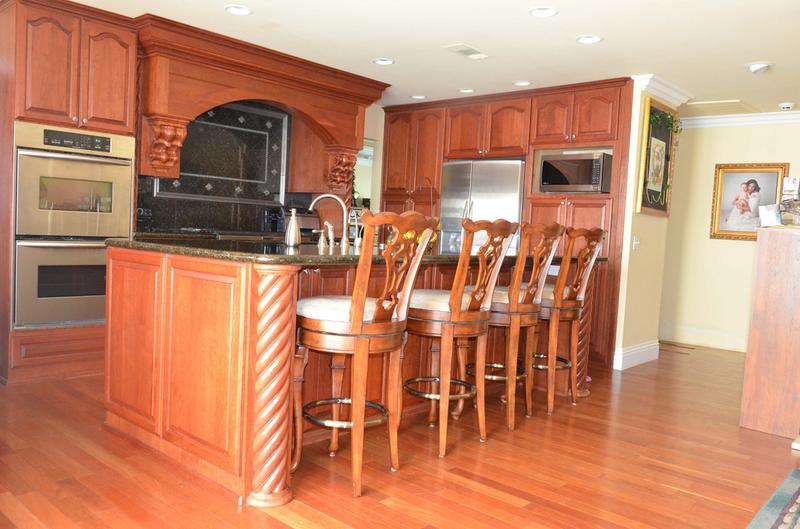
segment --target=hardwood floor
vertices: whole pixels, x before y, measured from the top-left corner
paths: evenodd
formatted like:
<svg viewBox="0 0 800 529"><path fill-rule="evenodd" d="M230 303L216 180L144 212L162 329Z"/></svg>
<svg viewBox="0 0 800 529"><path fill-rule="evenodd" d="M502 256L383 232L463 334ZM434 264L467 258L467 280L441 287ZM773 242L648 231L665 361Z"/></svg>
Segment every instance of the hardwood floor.
<svg viewBox="0 0 800 529"><path fill-rule="evenodd" d="M743 528L798 460L790 451L791 441L737 428L743 354L663 344L661 359L620 373L606 374L593 370L592 396L573 407L564 399L557 399L555 415L546 417L543 395L537 395L534 418L526 420L522 411L524 399L518 399L517 431L505 431L505 412L497 398L487 399L488 443L479 444L474 410L469 405L459 422L451 422L446 459L437 458L437 432L425 426L423 415L404 419L400 432L401 471L390 473L386 427L366 431L363 498L351 497L348 439L344 435L339 456L329 459L324 442L307 446L294 480L295 500L287 506L264 511L236 505L235 497L175 466L146 449L102 429L102 379L96 377L0 388L0 528L136 528L251 528L296 527L308 528L383 527L416 529L445 528Z"/></svg>

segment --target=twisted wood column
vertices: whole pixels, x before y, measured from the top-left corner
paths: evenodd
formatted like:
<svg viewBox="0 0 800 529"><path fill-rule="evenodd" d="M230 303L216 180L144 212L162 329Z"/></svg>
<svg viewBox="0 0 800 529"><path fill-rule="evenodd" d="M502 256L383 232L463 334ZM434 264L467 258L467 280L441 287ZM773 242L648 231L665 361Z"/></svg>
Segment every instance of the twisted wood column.
<svg viewBox="0 0 800 529"><path fill-rule="evenodd" d="M254 265L252 274L253 294L252 351L250 377L253 394L252 421L252 490L247 499L249 506L268 507L282 505L290 501L292 497L289 481L291 465L291 420L292 362L295 345L295 316L298 266L266 266Z"/></svg>

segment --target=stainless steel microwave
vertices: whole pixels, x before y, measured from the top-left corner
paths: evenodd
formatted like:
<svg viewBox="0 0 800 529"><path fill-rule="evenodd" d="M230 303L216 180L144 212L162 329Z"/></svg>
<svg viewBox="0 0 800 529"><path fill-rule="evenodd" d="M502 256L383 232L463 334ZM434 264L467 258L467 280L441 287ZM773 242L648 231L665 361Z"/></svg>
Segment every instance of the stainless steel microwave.
<svg viewBox="0 0 800 529"><path fill-rule="evenodd" d="M553 151L540 153L537 168L537 179L541 193L562 193L566 192L585 193L610 193L612 155L605 151Z"/></svg>

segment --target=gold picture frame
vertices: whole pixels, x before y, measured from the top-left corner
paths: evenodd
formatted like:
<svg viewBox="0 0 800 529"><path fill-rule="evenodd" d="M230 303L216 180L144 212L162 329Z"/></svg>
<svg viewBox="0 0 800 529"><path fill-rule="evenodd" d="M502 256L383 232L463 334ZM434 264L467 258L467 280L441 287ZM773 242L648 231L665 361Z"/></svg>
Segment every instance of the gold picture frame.
<svg viewBox="0 0 800 529"><path fill-rule="evenodd" d="M714 190L712 200L712 208L710 238L715 239L744 240L756 240L756 230L760 225L757 206L776 204L781 201L783 180L788 175L789 163L749 163L747 164L716 164L715 169Z"/></svg>
<svg viewBox="0 0 800 529"><path fill-rule="evenodd" d="M672 109L647 96L645 100L643 111L642 143L636 203L636 212L668 217L670 208L672 184L677 146L677 132L679 132L679 123L677 113ZM672 126L666 126L667 121Z"/></svg>

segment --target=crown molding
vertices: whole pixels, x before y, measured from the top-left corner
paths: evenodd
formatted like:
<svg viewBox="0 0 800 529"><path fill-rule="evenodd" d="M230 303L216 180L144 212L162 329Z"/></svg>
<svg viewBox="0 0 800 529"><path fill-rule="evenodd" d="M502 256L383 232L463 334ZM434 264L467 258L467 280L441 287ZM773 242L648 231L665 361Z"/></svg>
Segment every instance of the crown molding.
<svg viewBox="0 0 800 529"><path fill-rule="evenodd" d="M800 111L784 111L780 112L771 112L707 116L687 117L681 118L681 124L684 129L697 128L731 127L757 125L780 124L793 124L800 123Z"/></svg>
<svg viewBox="0 0 800 529"><path fill-rule="evenodd" d="M640 87L642 91L675 109L693 98L691 94L676 86L655 76L654 74L644 74L642 75L634 75L630 77L634 80L635 86Z"/></svg>

